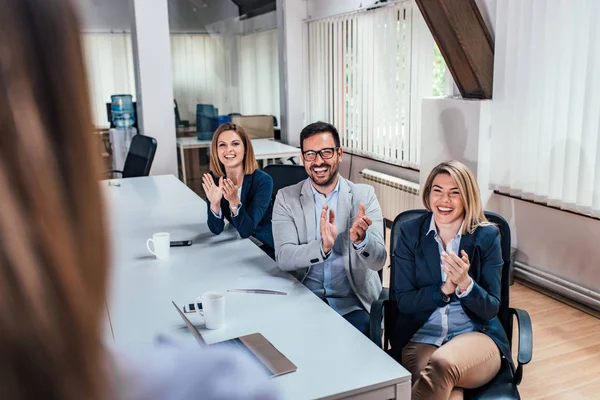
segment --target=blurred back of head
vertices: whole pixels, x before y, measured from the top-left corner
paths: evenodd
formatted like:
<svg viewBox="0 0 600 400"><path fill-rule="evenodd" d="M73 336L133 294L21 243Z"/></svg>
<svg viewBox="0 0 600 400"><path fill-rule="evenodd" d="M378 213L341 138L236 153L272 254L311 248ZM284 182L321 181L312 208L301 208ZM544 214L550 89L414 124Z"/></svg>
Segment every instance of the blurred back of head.
<svg viewBox="0 0 600 400"><path fill-rule="evenodd" d="M103 212L98 183L99 161L93 148L91 119L77 18L70 0L0 0L0 386L3 399L92 399L107 398L102 392L106 386L101 345L107 260L106 243L103 226Z"/></svg>

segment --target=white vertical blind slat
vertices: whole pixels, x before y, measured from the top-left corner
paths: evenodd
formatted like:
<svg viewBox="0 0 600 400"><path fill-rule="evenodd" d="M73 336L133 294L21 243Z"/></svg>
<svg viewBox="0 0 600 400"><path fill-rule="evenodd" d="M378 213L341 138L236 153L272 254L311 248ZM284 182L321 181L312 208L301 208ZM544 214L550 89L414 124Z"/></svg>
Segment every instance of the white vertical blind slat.
<svg viewBox="0 0 600 400"><path fill-rule="evenodd" d="M597 22L600 17L600 6L596 0L571 1L565 0L508 0L498 3L494 76L494 101L492 105L492 137L493 153L491 177L491 187L499 191L575 212L600 217L600 78L597 73L600 69L600 31Z"/></svg>

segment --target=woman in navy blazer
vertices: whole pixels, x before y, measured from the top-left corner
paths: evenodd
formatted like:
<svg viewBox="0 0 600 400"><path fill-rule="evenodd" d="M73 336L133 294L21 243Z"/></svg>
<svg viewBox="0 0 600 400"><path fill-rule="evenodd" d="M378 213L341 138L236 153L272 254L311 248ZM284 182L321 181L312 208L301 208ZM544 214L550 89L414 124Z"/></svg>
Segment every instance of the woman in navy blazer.
<svg viewBox="0 0 600 400"><path fill-rule="evenodd" d="M501 277L503 263L498 228L487 221L483 213L477 182L469 169L456 160L438 164L431 172L424 186L422 200L429 212L421 217L407 221L400 226L400 235L393 254L395 267L394 284L399 313L394 331L391 354L411 372L413 381L412 399L460 399L463 395L463 388L476 388L489 382L499 371L502 356L512 362L508 340L497 315L499 309Z"/></svg>
<svg viewBox="0 0 600 400"><path fill-rule="evenodd" d="M271 177L259 169L254 154L251 140L241 126L231 123L225 123L218 127L213 136L211 147L210 174L204 174L202 184L208 200L208 225L211 232L217 235L221 233L224 227L224 218L228 220L237 230L241 237L245 238L253 236L267 246L264 250L269 254L273 253L273 243L271 219L272 215L272 199L273 182Z"/></svg>

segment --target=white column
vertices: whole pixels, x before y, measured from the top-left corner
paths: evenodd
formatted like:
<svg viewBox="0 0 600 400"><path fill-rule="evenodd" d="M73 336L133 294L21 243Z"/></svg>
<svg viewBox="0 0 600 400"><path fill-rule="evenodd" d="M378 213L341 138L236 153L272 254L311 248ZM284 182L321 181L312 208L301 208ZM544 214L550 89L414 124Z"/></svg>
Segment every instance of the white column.
<svg viewBox="0 0 600 400"><path fill-rule="evenodd" d="M158 143L158 147L151 171L151 175L168 174L177 175L177 163L175 122L173 106L173 83L171 65L170 38L168 12L168 0L133 0L134 19L132 25L132 38L137 97L137 112L139 129L142 134L154 137Z"/></svg>
<svg viewBox="0 0 600 400"><path fill-rule="evenodd" d="M307 111L306 102L308 86L308 66L307 33L303 22L307 17L307 0L277 0L277 16L279 48L280 104L280 121L282 141L292 145L299 145L299 136L302 128L310 122L306 120Z"/></svg>

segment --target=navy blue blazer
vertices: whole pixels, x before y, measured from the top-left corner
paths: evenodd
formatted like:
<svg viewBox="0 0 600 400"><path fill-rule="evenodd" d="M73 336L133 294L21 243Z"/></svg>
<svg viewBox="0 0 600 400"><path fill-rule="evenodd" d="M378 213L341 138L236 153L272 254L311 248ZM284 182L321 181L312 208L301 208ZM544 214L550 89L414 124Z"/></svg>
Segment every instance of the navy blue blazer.
<svg viewBox="0 0 600 400"><path fill-rule="evenodd" d="M230 222L235 227L242 238L254 237L272 248L274 247L271 222L272 216L272 198L273 182L271 177L263 171L257 169L253 174L245 175L243 181L241 196L241 206L236 217L232 217L230 209L229 202L223 197L221 201L221 208L222 216ZM224 219L215 217L210 208L210 203L207 201L208 213L208 226L211 232L217 235L223 231L224 223ZM211 173L214 181L218 186L218 179Z"/></svg>
<svg viewBox="0 0 600 400"><path fill-rule="evenodd" d="M399 311L393 336L391 340L392 348L391 355L400 361L401 350L424 324L438 307L446 305L441 298L441 289L442 284L439 249L433 233L427 234L433 214L430 212L422 216L402 223L400 227L400 234L394 250L394 291ZM503 261L500 243L500 234L498 228L494 226L477 227L473 234L463 234L460 243L460 250L464 250L468 255L470 263L469 274L474 282L473 288L469 295L459 299L463 310L480 332L488 335L497 345L501 353L512 363L510 348L507 336L497 315L499 310ZM457 298L453 293L452 300Z"/></svg>

